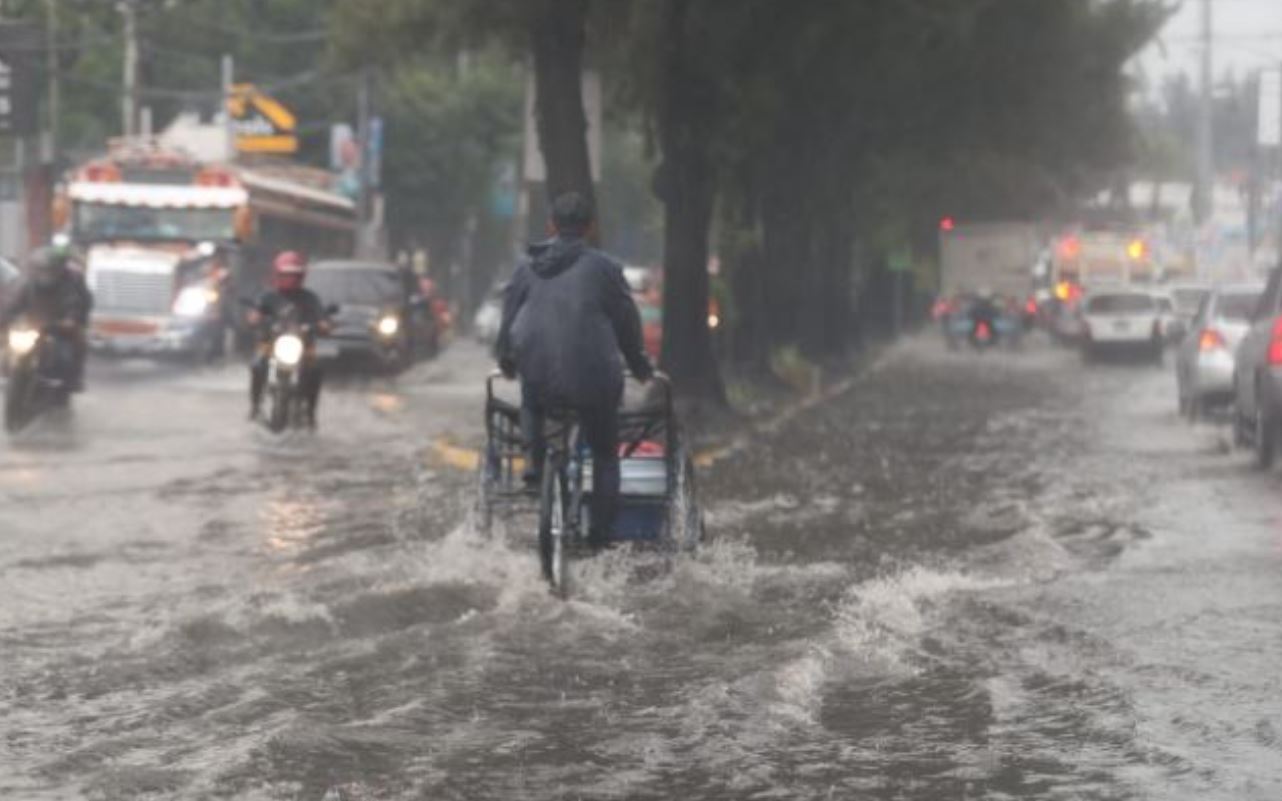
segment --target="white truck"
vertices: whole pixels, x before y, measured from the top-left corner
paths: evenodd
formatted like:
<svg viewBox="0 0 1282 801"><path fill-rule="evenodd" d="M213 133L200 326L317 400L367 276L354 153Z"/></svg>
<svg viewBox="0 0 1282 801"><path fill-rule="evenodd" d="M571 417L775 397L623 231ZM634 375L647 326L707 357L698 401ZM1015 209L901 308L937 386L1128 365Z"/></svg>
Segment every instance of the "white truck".
<svg viewBox="0 0 1282 801"><path fill-rule="evenodd" d="M358 224L355 203L333 190L335 175L291 163L203 163L184 151L170 149L149 138L112 140L106 153L72 169L57 193L53 210L57 228L83 253L88 286L96 297L88 340L94 350L151 355L184 354L205 358L222 353L229 331L243 347L253 338L237 300L256 296L266 285L271 260L282 250L299 250L313 259L352 257Z"/></svg>
<svg viewBox="0 0 1282 801"><path fill-rule="evenodd" d="M1003 222L954 224L949 221L940 228L940 293L946 297L985 290L1023 303L1032 290L1033 270L1043 246L1043 238L1034 224L1019 222Z"/></svg>

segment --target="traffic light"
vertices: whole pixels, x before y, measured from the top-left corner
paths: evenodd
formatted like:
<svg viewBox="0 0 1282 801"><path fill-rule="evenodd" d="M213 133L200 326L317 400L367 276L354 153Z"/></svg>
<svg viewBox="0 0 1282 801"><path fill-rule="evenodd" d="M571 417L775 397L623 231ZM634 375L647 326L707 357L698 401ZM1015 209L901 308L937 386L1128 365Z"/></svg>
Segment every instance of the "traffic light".
<svg viewBox="0 0 1282 801"><path fill-rule="evenodd" d="M939 222L939 229L944 232L949 232L955 229L955 220L950 216L943 216Z"/></svg>

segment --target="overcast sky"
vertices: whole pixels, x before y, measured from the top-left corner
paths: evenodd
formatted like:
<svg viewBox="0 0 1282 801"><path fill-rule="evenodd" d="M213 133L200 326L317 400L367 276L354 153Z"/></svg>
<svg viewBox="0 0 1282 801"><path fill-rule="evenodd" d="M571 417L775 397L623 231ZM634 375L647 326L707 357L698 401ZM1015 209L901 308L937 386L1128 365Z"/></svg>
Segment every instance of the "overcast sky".
<svg viewBox="0 0 1282 801"><path fill-rule="evenodd" d="M1213 50L1214 70L1217 77L1230 68L1240 74L1267 64L1282 64L1282 0L1212 0L1213 29L1215 40ZM1137 66L1156 83L1167 73L1186 71L1196 80L1200 50L1201 0L1183 0L1182 7L1162 31L1156 43L1149 46L1141 55Z"/></svg>

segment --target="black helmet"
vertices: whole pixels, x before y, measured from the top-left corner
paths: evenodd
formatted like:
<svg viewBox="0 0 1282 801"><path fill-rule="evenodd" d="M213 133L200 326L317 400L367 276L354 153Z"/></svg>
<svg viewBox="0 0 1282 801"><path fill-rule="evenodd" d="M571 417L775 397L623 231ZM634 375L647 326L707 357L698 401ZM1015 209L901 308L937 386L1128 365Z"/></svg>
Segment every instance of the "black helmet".
<svg viewBox="0 0 1282 801"><path fill-rule="evenodd" d="M68 251L64 248L49 246L36 249L28 256L28 274L36 285L42 287L48 287L57 283L67 272L70 258Z"/></svg>

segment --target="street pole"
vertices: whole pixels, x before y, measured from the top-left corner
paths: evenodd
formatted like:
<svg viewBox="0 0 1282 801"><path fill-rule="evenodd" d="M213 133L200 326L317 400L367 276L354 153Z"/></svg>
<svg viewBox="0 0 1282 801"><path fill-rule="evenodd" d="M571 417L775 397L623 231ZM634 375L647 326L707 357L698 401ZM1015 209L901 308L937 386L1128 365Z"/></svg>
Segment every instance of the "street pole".
<svg viewBox="0 0 1282 801"><path fill-rule="evenodd" d="M1213 94L1212 88L1213 74L1212 45L1212 16L1210 0L1202 0L1201 28L1200 93L1196 134L1197 160L1195 218L1200 227L1210 218L1213 208L1214 179L1213 172L1212 112ZM1199 263L1199 274L1203 266Z"/></svg>
<svg viewBox="0 0 1282 801"><path fill-rule="evenodd" d="M137 130L139 61L136 0L122 0L117 6L123 17L124 31L123 96L122 102L123 130L124 137L133 137Z"/></svg>
<svg viewBox="0 0 1282 801"><path fill-rule="evenodd" d="M47 16L47 52L46 65L48 72L48 111L49 161L56 169L60 159L60 113L61 99L59 54L57 49L58 29L58 0L46 0Z"/></svg>
<svg viewBox="0 0 1282 801"><path fill-rule="evenodd" d="M233 56L229 54L224 54L221 59L221 85L223 106L222 110L225 135L226 141L225 158L228 163L234 162L237 154L234 128L230 106L232 98L234 79L234 65Z"/></svg>
<svg viewBox="0 0 1282 801"><path fill-rule="evenodd" d="M372 71L368 66L361 70L357 99L357 109L358 117L357 134L361 149L361 155L358 176L358 206L360 226L360 246L362 250L366 247L371 209L370 147L371 143L371 97Z"/></svg>

